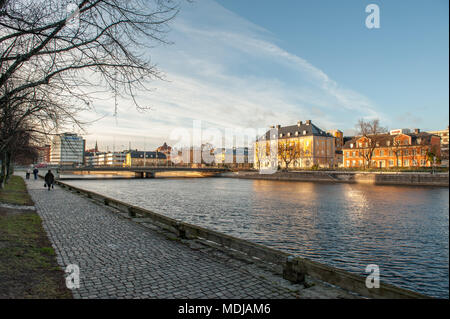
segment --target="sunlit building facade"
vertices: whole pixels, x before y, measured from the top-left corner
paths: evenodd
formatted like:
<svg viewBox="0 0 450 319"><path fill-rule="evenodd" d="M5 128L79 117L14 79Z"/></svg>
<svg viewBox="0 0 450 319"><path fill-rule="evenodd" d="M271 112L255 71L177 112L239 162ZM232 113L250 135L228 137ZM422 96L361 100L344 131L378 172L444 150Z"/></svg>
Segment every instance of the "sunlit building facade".
<svg viewBox="0 0 450 319"><path fill-rule="evenodd" d="M412 134L405 130L394 130L389 133L376 135L372 138L376 143L369 164L367 155L370 150L370 143L367 137L357 136L346 142L343 147L344 167L349 168L362 168L366 167L379 168L410 167L429 167L433 165L430 154L431 152L438 160L440 157L440 140L439 136L423 132L417 129Z"/></svg>
<svg viewBox="0 0 450 319"><path fill-rule="evenodd" d="M85 141L82 137L72 133L63 133L54 137L50 147L50 163L58 165L80 165L84 163L84 159Z"/></svg>
<svg viewBox="0 0 450 319"><path fill-rule="evenodd" d="M298 168L325 167L330 168L335 166L335 138L330 134L319 128L310 121L312 120L307 120L306 122L298 121L296 125L281 127L281 125L274 126L255 142L254 153L254 163L253 167L257 169L273 166L273 145L271 148L271 143L276 140L277 146L276 153L277 165L281 168L288 168L293 169Z"/></svg>

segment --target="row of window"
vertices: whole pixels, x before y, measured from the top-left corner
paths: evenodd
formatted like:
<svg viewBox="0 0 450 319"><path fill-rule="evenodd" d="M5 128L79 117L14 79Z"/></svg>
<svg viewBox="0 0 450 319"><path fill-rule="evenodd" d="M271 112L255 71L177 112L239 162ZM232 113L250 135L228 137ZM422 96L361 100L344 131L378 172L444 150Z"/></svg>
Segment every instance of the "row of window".
<svg viewBox="0 0 450 319"><path fill-rule="evenodd" d="M410 150L408 149L395 151L391 149L392 150L375 150L373 156L377 156L381 157L386 156L397 156L422 155L426 155L428 150L424 149L420 150L414 149ZM348 151L343 153L346 155L344 156L349 157L359 157L363 156L363 152L357 151Z"/></svg>
<svg viewBox="0 0 450 319"><path fill-rule="evenodd" d="M385 143L386 146L397 145L397 146L404 145L409 145L409 141L406 139L404 140L397 140L393 143L389 140L388 139ZM365 148L369 147L369 146L368 142L355 142L357 143L352 143L350 144L350 148L354 148L358 147L361 148ZM381 145L378 141L376 144L377 148L378 147ZM418 144L420 140L421 139L418 139Z"/></svg>
<svg viewBox="0 0 450 319"><path fill-rule="evenodd" d="M399 159L397 162L397 166L402 167L417 166L419 165L419 161L415 160L416 159L412 160L407 159L403 161ZM346 166L349 167L360 167L364 166L364 164L363 160L346 160ZM373 160L372 162L372 166L381 167L386 167L386 160ZM391 167L395 166L395 161L393 160L387 160L389 167ZM421 160L420 161L420 166L426 166L427 162L427 161L423 159Z"/></svg>

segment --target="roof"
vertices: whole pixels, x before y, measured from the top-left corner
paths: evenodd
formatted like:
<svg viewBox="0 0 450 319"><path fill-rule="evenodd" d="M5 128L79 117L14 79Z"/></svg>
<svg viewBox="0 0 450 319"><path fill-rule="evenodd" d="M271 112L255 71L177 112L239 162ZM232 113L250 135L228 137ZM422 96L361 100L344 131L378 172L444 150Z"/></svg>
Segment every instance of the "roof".
<svg viewBox="0 0 450 319"><path fill-rule="evenodd" d="M131 158L144 158L144 152L145 154L145 158L166 159L166 155L164 153L152 151L132 151L128 153L131 155Z"/></svg>
<svg viewBox="0 0 450 319"><path fill-rule="evenodd" d="M278 128L278 138L284 138L300 136L323 136L332 137L332 135L319 128L310 121L305 122L299 121L297 125L286 126L284 127L279 126L274 128ZM262 137L262 139L270 139L270 129Z"/></svg>
<svg viewBox="0 0 450 319"><path fill-rule="evenodd" d="M387 146L385 142L389 141L393 143L394 138L399 135L406 135L411 137L411 140L412 144L410 145L427 145L431 143L431 138L437 135L430 134L425 132L421 132L419 133L410 133L404 134L392 135L388 133L382 134L377 134L377 142L379 142L381 146ZM344 149L351 149L350 144L354 143L363 136L355 136L345 142L343 148Z"/></svg>

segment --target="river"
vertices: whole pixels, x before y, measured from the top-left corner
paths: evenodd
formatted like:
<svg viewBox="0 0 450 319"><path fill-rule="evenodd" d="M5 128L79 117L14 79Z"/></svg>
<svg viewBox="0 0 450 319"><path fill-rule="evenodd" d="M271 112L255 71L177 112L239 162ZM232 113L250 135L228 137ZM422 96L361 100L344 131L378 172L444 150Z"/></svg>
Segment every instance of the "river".
<svg viewBox="0 0 450 319"><path fill-rule="evenodd" d="M69 180L68 184L86 189L190 223L205 227L337 267L365 276L365 267L371 263L380 266L380 280L435 297L449 298L449 189L441 187L381 186L358 184L337 184L252 180L229 178L163 178L159 179L90 180Z"/></svg>

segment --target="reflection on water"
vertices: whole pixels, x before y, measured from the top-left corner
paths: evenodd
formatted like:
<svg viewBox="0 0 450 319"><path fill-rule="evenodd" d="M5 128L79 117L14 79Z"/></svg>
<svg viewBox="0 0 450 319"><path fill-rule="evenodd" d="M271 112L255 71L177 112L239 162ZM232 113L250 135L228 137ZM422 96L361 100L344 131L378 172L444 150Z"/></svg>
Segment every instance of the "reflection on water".
<svg viewBox="0 0 450 319"><path fill-rule="evenodd" d="M448 298L449 207L448 188L438 188L364 185L229 179L225 178L204 178L200 179L163 179L72 181L67 183L112 197L180 220L214 229L234 236L246 239L354 272L363 275L367 264L379 264L381 280L437 297Z"/></svg>

